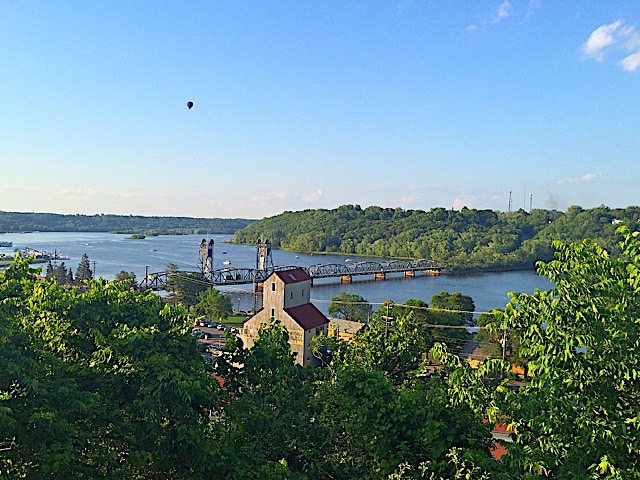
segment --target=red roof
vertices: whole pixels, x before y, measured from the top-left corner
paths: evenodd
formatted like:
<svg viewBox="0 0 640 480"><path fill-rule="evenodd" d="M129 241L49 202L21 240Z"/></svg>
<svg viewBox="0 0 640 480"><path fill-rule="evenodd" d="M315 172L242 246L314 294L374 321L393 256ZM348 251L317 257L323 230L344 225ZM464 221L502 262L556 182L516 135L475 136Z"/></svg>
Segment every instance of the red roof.
<svg viewBox="0 0 640 480"><path fill-rule="evenodd" d="M328 324L329 322L325 315L311 303L307 303L298 306L285 309L285 312L291 316L293 320L301 326L305 331Z"/></svg>
<svg viewBox="0 0 640 480"><path fill-rule="evenodd" d="M274 272L285 284L289 284L296 283L304 281L311 281L311 278L308 274L303 268L299 267L287 270L283 270Z"/></svg>

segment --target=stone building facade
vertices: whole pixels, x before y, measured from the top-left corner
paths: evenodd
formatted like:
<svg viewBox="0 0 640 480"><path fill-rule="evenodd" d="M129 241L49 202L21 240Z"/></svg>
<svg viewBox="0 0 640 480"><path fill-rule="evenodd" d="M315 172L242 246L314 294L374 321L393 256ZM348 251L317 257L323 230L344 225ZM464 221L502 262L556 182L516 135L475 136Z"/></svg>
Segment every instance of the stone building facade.
<svg viewBox="0 0 640 480"><path fill-rule="evenodd" d="M275 320L283 324L288 332L291 351L296 354L296 362L302 366L317 365L319 361L311 354L311 342L314 336L322 334L327 335L329 322L325 315L310 302L311 278L302 267L274 272L266 279L263 286L263 307L250 319L245 323L241 333L241 337L245 348L251 347L257 337L260 327Z"/></svg>

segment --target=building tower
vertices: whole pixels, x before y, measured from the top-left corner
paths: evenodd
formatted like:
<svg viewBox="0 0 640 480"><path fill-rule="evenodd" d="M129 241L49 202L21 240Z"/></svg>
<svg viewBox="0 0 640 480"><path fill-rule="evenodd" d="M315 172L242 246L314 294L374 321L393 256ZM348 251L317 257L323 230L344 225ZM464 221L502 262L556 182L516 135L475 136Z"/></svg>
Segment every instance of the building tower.
<svg viewBox="0 0 640 480"><path fill-rule="evenodd" d="M200 269L203 275L207 276L212 274L213 267L213 258L214 240L212 239L207 242L206 239L203 239L200 244L199 255Z"/></svg>
<svg viewBox="0 0 640 480"><path fill-rule="evenodd" d="M270 273L273 269L273 263L271 249L269 240L262 242L259 238L256 244L256 270L259 272L263 272Z"/></svg>

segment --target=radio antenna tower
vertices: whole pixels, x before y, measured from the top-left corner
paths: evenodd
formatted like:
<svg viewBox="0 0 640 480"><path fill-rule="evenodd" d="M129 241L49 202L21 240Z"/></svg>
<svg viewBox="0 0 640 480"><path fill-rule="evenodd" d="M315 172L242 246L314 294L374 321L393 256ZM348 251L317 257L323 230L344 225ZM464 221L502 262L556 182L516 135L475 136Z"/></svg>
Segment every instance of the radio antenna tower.
<svg viewBox="0 0 640 480"><path fill-rule="evenodd" d="M511 213L512 209L512 193L510 190L509 194L508 209L508 213Z"/></svg>

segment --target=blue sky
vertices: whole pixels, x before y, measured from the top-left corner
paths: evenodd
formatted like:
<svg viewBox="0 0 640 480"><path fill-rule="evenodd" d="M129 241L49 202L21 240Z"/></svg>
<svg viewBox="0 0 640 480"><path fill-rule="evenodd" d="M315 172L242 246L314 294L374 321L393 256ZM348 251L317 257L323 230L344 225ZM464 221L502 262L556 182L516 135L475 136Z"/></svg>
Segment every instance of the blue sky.
<svg viewBox="0 0 640 480"><path fill-rule="evenodd" d="M434 207L507 210L510 191L514 206L566 210L570 205L623 207L640 204L640 2L520 0L363 1L60 1L26 1L0 3L0 211L261 218L286 211L354 204L427 210Z"/></svg>

